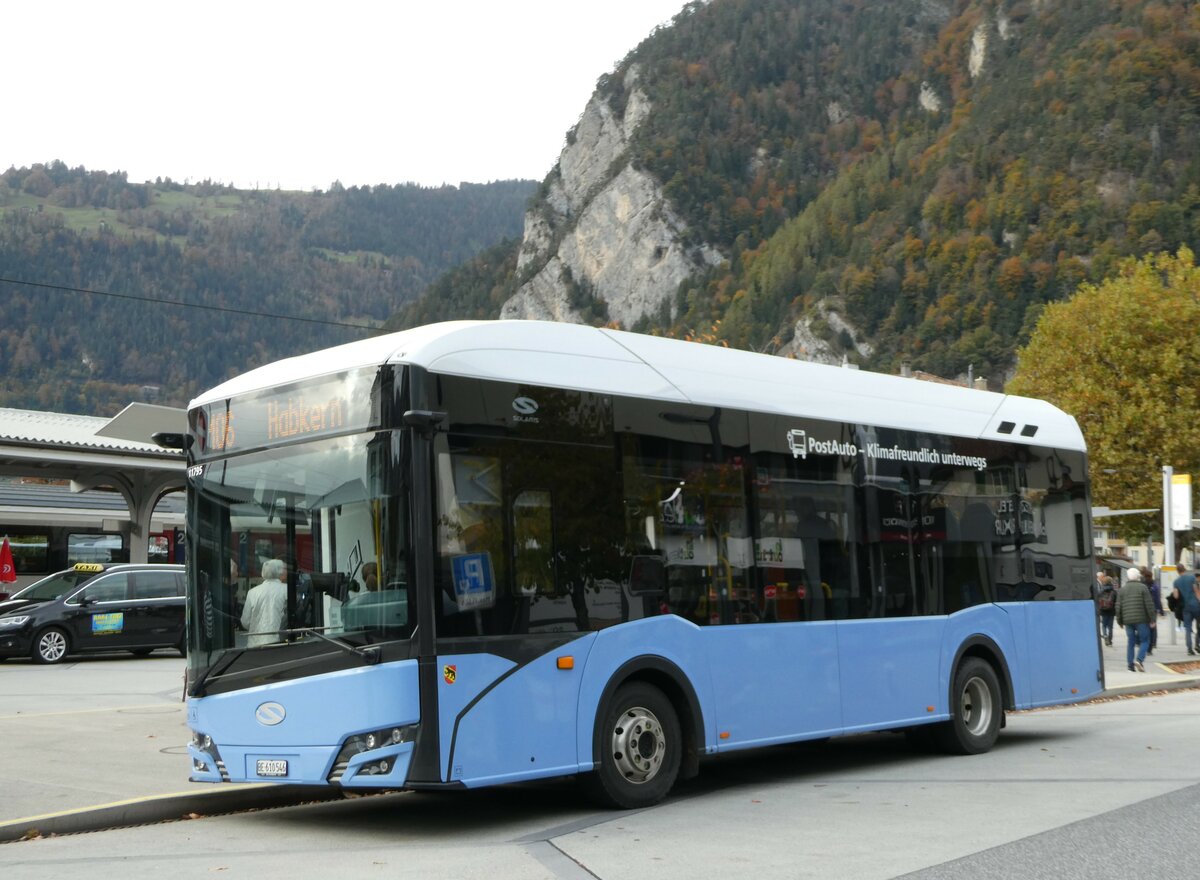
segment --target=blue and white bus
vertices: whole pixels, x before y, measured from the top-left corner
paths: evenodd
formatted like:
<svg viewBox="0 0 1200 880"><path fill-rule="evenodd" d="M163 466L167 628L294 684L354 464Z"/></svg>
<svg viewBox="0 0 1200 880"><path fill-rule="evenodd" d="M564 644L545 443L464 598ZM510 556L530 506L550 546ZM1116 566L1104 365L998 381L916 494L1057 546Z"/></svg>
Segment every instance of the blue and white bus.
<svg viewBox="0 0 1200 880"><path fill-rule="evenodd" d="M991 748L1010 710L1082 701L1104 689L1094 606L1085 443L1075 421L1046 402L605 329L543 322L444 322L265 365L202 395L190 405L188 438L189 716L194 781L283 781L393 790L466 788L577 774L600 800L624 808L654 804L708 756L739 749L877 730L901 730L962 755Z"/></svg>

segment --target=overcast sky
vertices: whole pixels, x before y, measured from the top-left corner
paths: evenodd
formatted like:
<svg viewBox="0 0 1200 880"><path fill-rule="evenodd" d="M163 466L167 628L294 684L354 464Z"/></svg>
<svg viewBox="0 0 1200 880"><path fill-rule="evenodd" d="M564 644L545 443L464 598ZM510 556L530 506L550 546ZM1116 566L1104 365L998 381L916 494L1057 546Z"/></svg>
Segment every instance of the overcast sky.
<svg viewBox="0 0 1200 880"><path fill-rule="evenodd" d="M93 170L126 171L134 183L166 176L177 181L211 179L243 188L325 189L337 179L347 186L414 181L423 185L544 177L556 161L568 129L577 121L597 81L658 25L668 23L685 0L446 0L374 2L351 0L324 3L210 0L204 3L68 0L45 4L21 0L4 6L0 80L6 84L0 119L0 170L56 160Z"/></svg>

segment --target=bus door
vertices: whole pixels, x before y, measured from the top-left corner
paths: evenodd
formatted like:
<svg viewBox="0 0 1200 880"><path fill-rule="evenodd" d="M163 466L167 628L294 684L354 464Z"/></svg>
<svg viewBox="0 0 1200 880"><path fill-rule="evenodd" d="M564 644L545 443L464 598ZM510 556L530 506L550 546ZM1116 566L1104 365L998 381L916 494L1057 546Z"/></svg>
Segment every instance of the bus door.
<svg viewBox="0 0 1200 880"><path fill-rule="evenodd" d="M559 444L528 444L489 441L484 438L455 437L437 457L438 537L437 579L437 696L443 781L497 780L528 773L532 762L540 772L569 772L577 765L576 740L578 692L583 661L574 645L587 632L621 621L624 605L619 562L621 517L612 450ZM574 669L556 666L560 652L574 656Z"/></svg>

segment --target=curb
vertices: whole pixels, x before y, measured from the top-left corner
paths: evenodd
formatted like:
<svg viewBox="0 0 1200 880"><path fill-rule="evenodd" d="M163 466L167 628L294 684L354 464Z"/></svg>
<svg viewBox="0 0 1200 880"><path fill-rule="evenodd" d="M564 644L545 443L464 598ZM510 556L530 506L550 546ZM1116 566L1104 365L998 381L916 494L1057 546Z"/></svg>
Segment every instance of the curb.
<svg viewBox="0 0 1200 880"><path fill-rule="evenodd" d="M1194 678L1187 678L1183 679L1164 679L1150 680L1143 683L1106 688L1097 699L1116 696L1141 695L1159 692L1192 689L1200 687L1200 679Z"/></svg>
<svg viewBox="0 0 1200 880"><path fill-rule="evenodd" d="M297 805L306 802L340 800L345 796L341 787L325 786L265 784L248 784L228 787L218 791L189 791L145 797L0 822L0 843L4 843L52 835L76 833L176 820L200 816L276 807Z"/></svg>

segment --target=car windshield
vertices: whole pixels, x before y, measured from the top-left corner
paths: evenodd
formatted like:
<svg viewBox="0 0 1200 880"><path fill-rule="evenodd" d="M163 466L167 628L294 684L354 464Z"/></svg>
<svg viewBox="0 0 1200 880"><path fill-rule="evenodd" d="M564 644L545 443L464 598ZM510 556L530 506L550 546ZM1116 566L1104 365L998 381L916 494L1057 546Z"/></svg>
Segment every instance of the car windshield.
<svg viewBox="0 0 1200 880"><path fill-rule="evenodd" d="M11 598L41 601L50 601L59 599L73 591L89 579L95 576L93 572L81 572L69 570L51 575L28 586L16 594Z"/></svg>
<svg viewBox="0 0 1200 880"><path fill-rule="evenodd" d="M213 461L192 469L189 497L189 662L197 676L228 650L268 648L296 643L335 640L348 649L406 637L410 634L403 469L402 433L382 431L300 444Z"/></svg>

